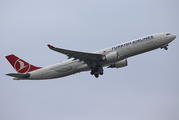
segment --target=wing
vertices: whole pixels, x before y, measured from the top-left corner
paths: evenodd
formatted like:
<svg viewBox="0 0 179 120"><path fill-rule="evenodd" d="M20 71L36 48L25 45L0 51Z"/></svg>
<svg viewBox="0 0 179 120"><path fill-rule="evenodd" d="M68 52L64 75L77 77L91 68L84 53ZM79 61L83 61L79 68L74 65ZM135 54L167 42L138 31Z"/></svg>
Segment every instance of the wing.
<svg viewBox="0 0 179 120"><path fill-rule="evenodd" d="M96 62L100 61L102 57L102 55L100 54L91 53L81 52L69 50L59 48L53 47L55 46L48 45L48 47L52 50L59 52L68 56L68 59L73 58L75 59L73 60L77 60L78 58L79 61L83 61L87 64L89 65L89 63Z"/></svg>

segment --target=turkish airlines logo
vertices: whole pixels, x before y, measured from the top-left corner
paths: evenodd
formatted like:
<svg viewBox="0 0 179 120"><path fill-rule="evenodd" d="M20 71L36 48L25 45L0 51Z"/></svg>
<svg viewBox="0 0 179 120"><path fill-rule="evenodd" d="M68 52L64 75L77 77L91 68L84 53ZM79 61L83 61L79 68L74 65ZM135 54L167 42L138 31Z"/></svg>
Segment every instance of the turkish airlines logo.
<svg viewBox="0 0 179 120"><path fill-rule="evenodd" d="M29 64L25 62L20 59L18 59L14 64L14 68L17 72L22 73L27 73L28 72L30 68L30 64Z"/></svg>

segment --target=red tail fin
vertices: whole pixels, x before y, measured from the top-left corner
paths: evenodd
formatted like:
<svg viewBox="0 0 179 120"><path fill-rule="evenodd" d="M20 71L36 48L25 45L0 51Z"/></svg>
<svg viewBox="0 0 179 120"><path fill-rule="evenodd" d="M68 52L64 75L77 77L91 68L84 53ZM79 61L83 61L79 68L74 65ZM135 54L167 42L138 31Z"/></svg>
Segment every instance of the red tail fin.
<svg viewBox="0 0 179 120"><path fill-rule="evenodd" d="M6 57L6 58L17 72L20 73L27 73L41 68L42 67L37 67L30 64L23 60L12 54L7 56Z"/></svg>

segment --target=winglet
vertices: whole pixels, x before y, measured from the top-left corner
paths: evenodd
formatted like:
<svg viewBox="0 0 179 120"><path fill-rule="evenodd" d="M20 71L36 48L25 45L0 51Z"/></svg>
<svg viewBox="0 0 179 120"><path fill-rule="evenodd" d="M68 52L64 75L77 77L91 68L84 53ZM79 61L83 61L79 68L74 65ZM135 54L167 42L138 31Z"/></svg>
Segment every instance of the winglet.
<svg viewBox="0 0 179 120"><path fill-rule="evenodd" d="M54 49L55 47L49 44L47 45L50 49Z"/></svg>

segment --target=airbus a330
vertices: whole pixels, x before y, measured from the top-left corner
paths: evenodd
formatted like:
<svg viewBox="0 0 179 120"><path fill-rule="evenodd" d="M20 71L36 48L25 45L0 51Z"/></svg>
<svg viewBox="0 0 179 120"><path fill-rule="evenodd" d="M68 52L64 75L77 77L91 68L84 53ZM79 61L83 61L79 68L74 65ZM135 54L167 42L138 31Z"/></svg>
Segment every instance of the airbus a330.
<svg viewBox="0 0 179 120"><path fill-rule="evenodd" d="M54 51L64 54L68 56L68 60L64 61L45 67L38 67L34 66L12 54L7 56L6 57L6 58L17 72L18 73L11 73L5 75L15 77L12 79L17 80L36 80L51 79L63 77L77 73L85 71L91 71L90 74L95 76L98 79L99 75L103 75L103 67L107 66L109 68L119 68L127 66L127 58L146 52L160 48L164 48L166 51L168 48L168 44L176 38L176 35L173 35L169 33L156 33L158 34L153 34L143 37L127 42L120 44L91 53L82 52L63 49L55 47L51 45L48 45L49 48Z"/></svg>

